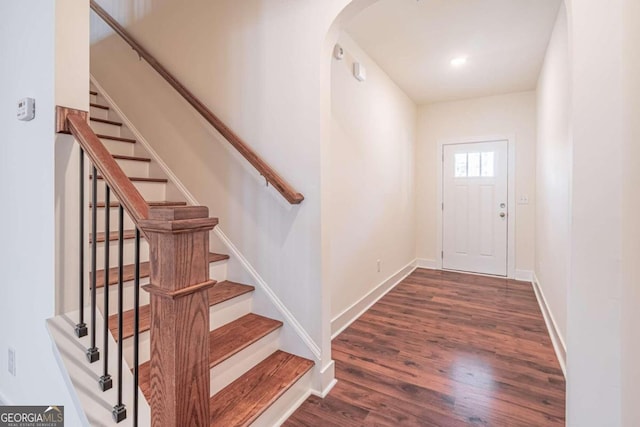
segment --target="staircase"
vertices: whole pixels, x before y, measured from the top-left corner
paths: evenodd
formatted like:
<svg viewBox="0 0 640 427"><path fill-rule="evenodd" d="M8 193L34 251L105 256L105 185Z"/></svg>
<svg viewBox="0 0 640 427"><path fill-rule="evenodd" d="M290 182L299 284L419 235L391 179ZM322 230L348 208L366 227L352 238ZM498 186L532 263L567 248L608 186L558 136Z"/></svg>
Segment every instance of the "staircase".
<svg viewBox="0 0 640 427"><path fill-rule="evenodd" d="M209 275L216 283L208 289L209 311L210 426L271 426L276 424L291 407L310 387L310 379L313 362L280 350L280 333L283 322L252 313L253 286L227 280L228 254L209 253ZM150 206L163 207L180 207L188 204L144 148L93 85L91 92L90 126L114 159ZM85 185L90 186L93 179L98 180L97 203L97 231L95 236L89 234L89 242L97 241L96 295L99 302L103 301L105 291L108 290L109 308L108 313L98 304L101 313L108 322L108 328L115 342L120 337L118 323L118 261L117 257L119 241L118 231L105 232L106 215L108 210L110 230L118 230L119 202L112 197L110 203L106 206L103 176L89 176ZM133 342L135 329L134 322L134 245L136 232L134 222L125 211L124 221L123 310L121 334L124 360L130 369L134 366ZM150 301L148 292L141 292L139 310L139 351L137 357L139 368L139 387L146 399L151 403L150 332L152 325ZM140 246L139 276L143 285L148 283L150 274L149 246L143 237ZM107 245L111 254L108 266L103 262Z"/></svg>

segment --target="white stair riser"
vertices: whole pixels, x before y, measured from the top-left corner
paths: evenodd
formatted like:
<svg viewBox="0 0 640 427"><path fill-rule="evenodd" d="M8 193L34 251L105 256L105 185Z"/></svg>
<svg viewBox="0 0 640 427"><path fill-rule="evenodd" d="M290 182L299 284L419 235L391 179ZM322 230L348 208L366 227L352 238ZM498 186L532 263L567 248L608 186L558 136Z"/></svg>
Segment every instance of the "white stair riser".
<svg viewBox="0 0 640 427"><path fill-rule="evenodd" d="M251 427L280 427L286 420L306 399L309 395L309 391L311 387L312 376L313 368L304 375L291 387L281 396L262 414L251 424Z"/></svg>
<svg viewBox="0 0 640 427"><path fill-rule="evenodd" d="M124 312L133 309L134 305L134 281L130 281L123 284L123 298ZM111 285L109 288L109 316L117 313L118 294L117 285ZM150 298L149 293L142 289L143 286L149 283L149 277L141 278L140 285L141 287L139 297L140 295L140 305L146 305L150 303ZM96 295L97 299L97 304L101 312L104 312L103 307L104 309L104 288L102 287L97 289Z"/></svg>
<svg viewBox="0 0 640 427"><path fill-rule="evenodd" d="M118 230L119 224L118 212L118 208L112 207L110 210L110 224L111 230L115 231ZM98 208L97 213L97 222L98 230L102 231L104 229L105 219L105 208ZM124 230L133 230L135 225L125 210L124 215ZM90 228L90 223L86 226Z"/></svg>
<svg viewBox="0 0 640 427"><path fill-rule="evenodd" d="M145 331L139 335L139 363L142 364L150 360L150 331ZM130 367L134 367L133 360L133 345L134 341L132 337L125 340L123 344L123 352L125 360Z"/></svg>
<svg viewBox="0 0 640 427"><path fill-rule="evenodd" d="M210 310L210 328L214 329L239 318L244 315L249 314L252 310L252 293L247 293L222 303L215 306L215 310ZM128 281L123 284L124 296L124 312L134 308L134 281ZM109 291L109 315L117 314L117 285L111 285ZM215 271L221 272L223 266L226 273L226 262L223 261L210 264L210 274ZM150 300L148 292L141 288L140 293L140 304L143 305L149 304ZM104 288L97 288L97 300L102 313L104 297ZM149 277L143 277L140 282L141 287L149 283ZM226 280L226 274L215 280L220 281Z"/></svg>
<svg viewBox="0 0 640 427"><path fill-rule="evenodd" d="M227 261L218 261L220 262L211 263L209 270L209 278L218 281L222 281L226 280L227 276Z"/></svg>
<svg viewBox="0 0 640 427"><path fill-rule="evenodd" d="M118 137L121 136L121 126L113 125L105 123L93 121L90 121L90 125L94 132L94 133L99 134Z"/></svg>
<svg viewBox="0 0 640 427"><path fill-rule="evenodd" d="M216 305L210 311L210 330L216 329L252 312L253 291Z"/></svg>
<svg viewBox="0 0 640 427"><path fill-rule="evenodd" d="M135 262L134 256L135 248L134 239L129 239L124 241L124 245L123 246L124 252L123 256L125 265L132 264ZM118 266L118 241L111 241L109 246L110 248L109 256L110 254L109 265L110 267L114 267ZM97 247L97 261L98 269L104 269L104 263L105 247L104 242L98 242ZM140 244L140 261L144 262L149 260L149 247L146 240L141 239Z"/></svg>
<svg viewBox="0 0 640 427"><path fill-rule="evenodd" d="M90 94L90 103L97 103L98 101L98 97L99 96L95 95ZM92 90L94 90L93 88Z"/></svg>
<svg viewBox="0 0 640 427"><path fill-rule="evenodd" d="M127 176L142 177L149 177L149 162L146 162L130 160L116 159L116 161L123 170Z"/></svg>
<svg viewBox="0 0 640 427"><path fill-rule="evenodd" d="M90 117L96 118L107 119L109 118L109 110L104 109L91 106L90 109ZM91 102L94 103L96 102Z"/></svg>
<svg viewBox="0 0 640 427"><path fill-rule="evenodd" d="M107 139L102 138L101 141L107 150L112 154L116 154L132 156L134 155L134 148L135 144L133 143L118 141Z"/></svg>
<svg viewBox="0 0 640 427"><path fill-rule="evenodd" d="M210 370L210 395L214 395L240 377L256 365L265 359L280 348L280 330L279 328L226 360L217 365Z"/></svg>
<svg viewBox="0 0 640 427"><path fill-rule="evenodd" d="M145 200L165 200L166 188L166 183L158 182L145 182L135 181L133 183L140 193ZM98 189L97 196L98 200L105 201L105 194L104 190L105 184L104 180L98 180Z"/></svg>

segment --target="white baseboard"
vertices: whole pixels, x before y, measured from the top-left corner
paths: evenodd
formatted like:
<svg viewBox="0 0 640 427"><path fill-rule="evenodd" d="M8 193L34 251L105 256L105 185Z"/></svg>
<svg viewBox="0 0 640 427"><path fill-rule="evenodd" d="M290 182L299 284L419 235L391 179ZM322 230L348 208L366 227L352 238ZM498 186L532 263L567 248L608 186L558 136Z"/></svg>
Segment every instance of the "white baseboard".
<svg viewBox="0 0 640 427"><path fill-rule="evenodd" d="M539 283L537 276L532 272L532 284L535 294L546 324L555 352L563 373L566 379L566 347L565 342L559 329Z"/></svg>
<svg viewBox="0 0 640 427"><path fill-rule="evenodd" d="M332 340L337 336L353 322L391 290L400 282L415 270L417 262L415 259L378 285L363 297L334 318L331 321Z"/></svg>
<svg viewBox="0 0 640 427"><path fill-rule="evenodd" d="M416 261L417 267L417 268L434 269L439 269L439 267L436 260L418 258Z"/></svg>
<svg viewBox="0 0 640 427"><path fill-rule="evenodd" d="M532 282L533 282L534 275L532 271L528 270L520 270L516 269L515 272L514 279L519 281Z"/></svg>
<svg viewBox="0 0 640 427"><path fill-rule="evenodd" d="M333 388L337 382L337 380L335 377L335 361L331 360L320 372L322 390L318 391L319 390L313 388L310 393L321 398L325 398Z"/></svg>

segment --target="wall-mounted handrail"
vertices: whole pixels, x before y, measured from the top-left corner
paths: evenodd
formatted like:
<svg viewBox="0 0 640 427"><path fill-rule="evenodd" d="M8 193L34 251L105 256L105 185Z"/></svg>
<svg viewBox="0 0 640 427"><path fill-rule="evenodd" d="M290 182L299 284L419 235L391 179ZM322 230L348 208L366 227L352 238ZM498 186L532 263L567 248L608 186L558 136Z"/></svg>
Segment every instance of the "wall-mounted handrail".
<svg viewBox="0 0 640 427"><path fill-rule="evenodd" d="M93 0L90 1L91 9L100 17L120 36L132 47L134 51L153 68L197 111L265 178L267 182L273 186L290 204L299 204L304 200L304 196L298 192L256 153L234 132L227 126L193 94L182 84L142 46L109 14Z"/></svg>

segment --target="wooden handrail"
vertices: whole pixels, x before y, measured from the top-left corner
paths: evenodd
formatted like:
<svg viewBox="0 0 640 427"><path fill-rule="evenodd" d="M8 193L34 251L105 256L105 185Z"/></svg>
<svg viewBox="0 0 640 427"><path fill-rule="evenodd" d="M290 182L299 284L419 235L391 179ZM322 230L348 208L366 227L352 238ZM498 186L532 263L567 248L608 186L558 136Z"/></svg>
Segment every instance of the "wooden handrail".
<svg viewBox="0 0 640 427"><path fill-rule="evenodd" d="M91 9L99 16L119 35L154 69L197 111L265 178L267 182L273 186L290 204L299 204L304 200L304 196L297 191L256 153L234 132L227 126L193 94L183 85L142 46L107 12L93 0L90 1Z"/></svg>
<svg viewBox="0 0 640 427"><path fill-rule="evenodd" d="M66 122L66 130L74 136L91 161L136 225L149 218L149 206L140 193L93 131L87 122L85 116L76 111L62 107L58 107L57 114L62 125Z"/></svg>

